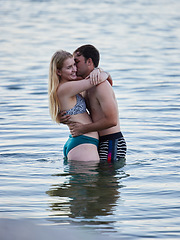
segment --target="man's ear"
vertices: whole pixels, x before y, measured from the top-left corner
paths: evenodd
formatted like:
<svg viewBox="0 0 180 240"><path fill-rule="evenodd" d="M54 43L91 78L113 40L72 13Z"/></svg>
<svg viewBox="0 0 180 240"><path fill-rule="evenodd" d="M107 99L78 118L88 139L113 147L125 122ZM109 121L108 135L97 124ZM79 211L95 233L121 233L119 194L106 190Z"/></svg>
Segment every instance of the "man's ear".
<svg viewBox="0 0 180 240"><path fill-rule="evenodd" d="M93 63L92 59L90 58L87 59L88 66L91 66Z"/></svg>

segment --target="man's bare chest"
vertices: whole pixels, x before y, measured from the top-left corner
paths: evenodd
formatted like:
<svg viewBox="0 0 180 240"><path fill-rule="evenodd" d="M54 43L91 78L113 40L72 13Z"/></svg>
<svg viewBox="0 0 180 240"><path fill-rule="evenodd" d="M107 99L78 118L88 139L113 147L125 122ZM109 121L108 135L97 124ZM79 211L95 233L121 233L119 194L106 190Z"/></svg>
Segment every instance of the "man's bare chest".
<svg viewBox="0 0 180 240"><path fill-rule="evenodd" d="M93 119L94 120L96 120L100 118L98 117L102 115L102 111L101 106L99 101L98 96L95 89L93 88L89 90L86 93L86 97L87 105Z"/></svg>

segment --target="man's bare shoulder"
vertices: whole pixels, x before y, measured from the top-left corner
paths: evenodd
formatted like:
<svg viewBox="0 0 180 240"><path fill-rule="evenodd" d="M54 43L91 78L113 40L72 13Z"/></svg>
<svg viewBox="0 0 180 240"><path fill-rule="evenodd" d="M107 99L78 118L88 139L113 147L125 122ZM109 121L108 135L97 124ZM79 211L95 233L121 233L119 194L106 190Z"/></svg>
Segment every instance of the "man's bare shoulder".
<svg viewBox="0 0 180 240"><path fill-rule="evenodd" d="M112 87L108 81L107 80L103 82L96 86L95 87L97 94L98 92L100 93L103 92L101 93L106 92L104 93L108 92L111 92L112 91Z"/></svg>

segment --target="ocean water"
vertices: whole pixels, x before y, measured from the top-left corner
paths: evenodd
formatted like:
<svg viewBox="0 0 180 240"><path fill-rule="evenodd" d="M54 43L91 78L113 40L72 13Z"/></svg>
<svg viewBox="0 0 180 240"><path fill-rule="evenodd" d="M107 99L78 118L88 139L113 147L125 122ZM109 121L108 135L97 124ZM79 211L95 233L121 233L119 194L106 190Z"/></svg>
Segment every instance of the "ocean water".
<svg viewBox="0 0 180 240"><path fill-rule="evenodd" d="M114 239L180 239L180 231L180 104L180 0L174 0L111 0L74 1L50 0L0 0L0 152L0 218L7 218L11 220L31 220L38 225L52 225L84 230ZM64 163L62 149L68 135L68 128L64 125L53 123L49 115L47 90L49 61L55 50L62 49L72 52L79 46L88 43L93 44L99 49L101 56L100 66L111 74L114 83L113 87L118 101L121 129L126 139L128 148L126 164L119 166L93 166L93 164L71 163Z"/></svg>

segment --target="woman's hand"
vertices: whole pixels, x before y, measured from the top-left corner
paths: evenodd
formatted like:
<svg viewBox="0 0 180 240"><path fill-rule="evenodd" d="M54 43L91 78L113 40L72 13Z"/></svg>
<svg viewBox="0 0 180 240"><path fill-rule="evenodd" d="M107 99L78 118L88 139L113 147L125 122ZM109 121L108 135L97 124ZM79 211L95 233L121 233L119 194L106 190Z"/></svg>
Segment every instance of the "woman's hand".
<svg viewBox="0 0 180 240"><path fill-rule="evenodd" d="M94 69L90 74L89 77L90 79L90 83L93 85L97 85L104 81L108 79L109 74L105 72L101 69L99 68Z"/></svg>
<svg viewBox="0 0 180 240"><path fill-rule="evenodd" d="M99 68L95 68L90 74L90 76L89 74L91 84L96 85L97 85L104 81L108 78L108 74L101 69Z"/></svg>
<svg viewBox="0 0 180 240"><path fill-rule="evenodd" d="M99 83L100 79L100 69L99 68L95 68L90 74L89 76L91 84L93 85L97 85Z"/></svg>

